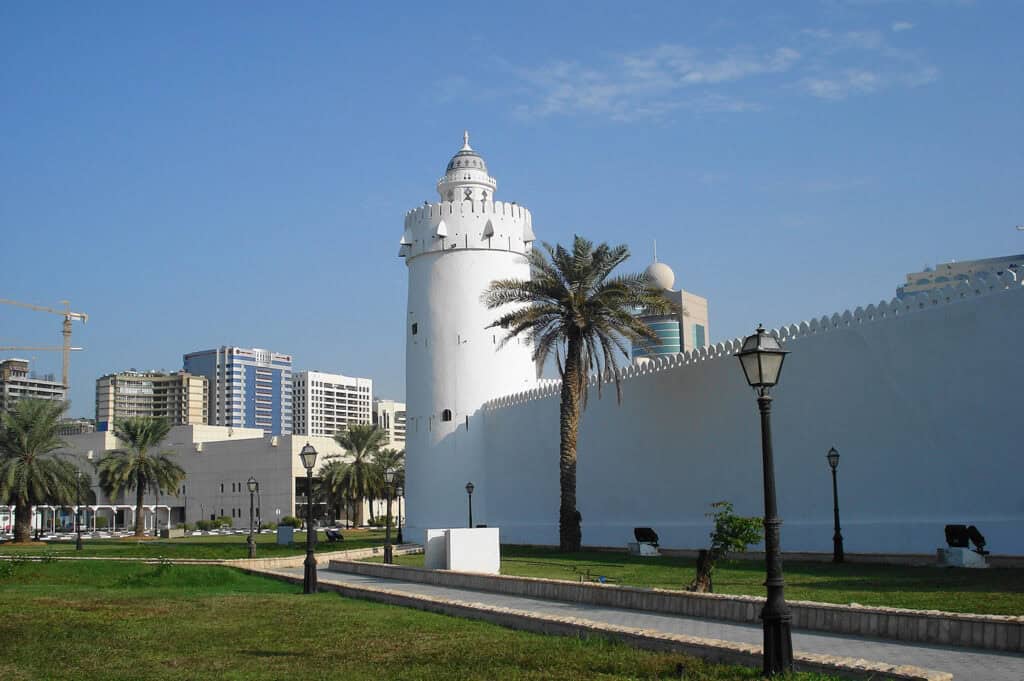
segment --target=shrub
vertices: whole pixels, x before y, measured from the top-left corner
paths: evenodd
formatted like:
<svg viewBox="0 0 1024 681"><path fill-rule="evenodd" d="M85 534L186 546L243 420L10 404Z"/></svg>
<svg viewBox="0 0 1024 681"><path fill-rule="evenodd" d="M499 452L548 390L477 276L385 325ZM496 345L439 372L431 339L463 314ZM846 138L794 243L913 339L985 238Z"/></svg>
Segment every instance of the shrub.
<svg viewBox="0 0 1024 681"><path fill-rule="evenodd" d="M712 574L717 561L731 551L744 552L749 545L760 543L763 538L763 525L761 517L743 517L735 515L731 502L720 501L710 504L715 511L706 515L714 520L714 528L710 535L711 545L708 550L701 550L698 559L696 577L687 588L689 591L704 592L713 592Z"/></svg>
<svg viewBox="0 0 1024 681"><path fill-rule="evenodd" d="M226 516L221 516L214 521L217 527L222 528L229 528L233 527L233 518Z"/></svg>
<svg viewBox="0 0 1024 681"><path fill-rule="evenodd" d="M282 526L289 526L295 528L301 528L303 524L302 520L292 515L289 515L282 517L279 524Z"/></svg>
<svg viewBox="0 0 1024 681"><path fill-rule="evenodd" d="M219 527L219 523L217 521L209 520L198 520L195 525L198 530L207 531L214 529L215 527Z"/></svg>
<svg viewBox="0 0 1024 681"><path fill-rule="evenodd" d="M98 516L98 514L95 518L95 526L97 529L104 528L108 527L109 523L109 519L104 516Z"/></svg>
<svg viewBox="0 0 1024 681"><path fill-rule="evenodd" d="M369 522L370 526L375 527L385 527L387 522L386 516L379 516L372 518Z"/></svg>
<svg viewBox="0 0 1024 681"><path fill-rule="evenodd" d="M185 522L180 525L180 528L186 531L194 531L196 528L196 524Z"/></svg>
<svg viewBox="0 0 1024 681"><path fill-rule="evenodd" d="M271 521L269 522L265 522L260 524L260 530L275 530L279 523Z"/></svg>

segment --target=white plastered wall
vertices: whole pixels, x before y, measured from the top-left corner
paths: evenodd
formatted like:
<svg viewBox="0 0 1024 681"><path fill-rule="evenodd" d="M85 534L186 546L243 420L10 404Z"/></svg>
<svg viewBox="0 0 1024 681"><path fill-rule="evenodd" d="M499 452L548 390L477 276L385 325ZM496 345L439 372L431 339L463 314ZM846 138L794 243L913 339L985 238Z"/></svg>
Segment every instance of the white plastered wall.
<svg viewBox="0 0 1024 681"><path fill-rule="evenodd" d="M930 552L944 544L943 525L950 523L976 524L995 553L1024 554L1024 459L1019 455L1024 434L1019 404L1024 365L1020 339L1024 337L1024 289L1007 277L1006 281L938 291L932 297L895 310L887 304L781 330L789 354L775 397L772 420L783 550L832 551L832 489L825 454L833 444L840 450L839 497L845 547L848 552ZM579 434L578 493L585 545L624 546L636 526L654 526L665 547L706 547L711 524L705 515L711 502L729 499L743 516L763 514L759 419L756 402L732 353L737 348L720 344L708 351L634 367L623 384L623 403L616 405L614 386L606 386L602 400L592 393ZM556 544L558 497L558 392L555 386L494 401L485 408L486 477L491 483L485 514L492 526L500 526L504 542Z"/></svg>

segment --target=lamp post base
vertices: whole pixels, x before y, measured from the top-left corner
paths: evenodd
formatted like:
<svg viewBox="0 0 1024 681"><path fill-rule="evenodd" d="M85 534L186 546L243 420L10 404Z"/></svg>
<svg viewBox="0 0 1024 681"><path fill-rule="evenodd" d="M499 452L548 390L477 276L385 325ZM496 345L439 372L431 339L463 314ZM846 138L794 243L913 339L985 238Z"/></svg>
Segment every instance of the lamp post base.
<svg viewBox="0 0 1024 681"><path fill-rule="evenodd" d="M389 544L384 546L384 564L393 564L393 547Z"/></svg>
<svg viewBox="0 0 1024 681"><path fill-rule="evenodd" d="M787 616L771 615L762 614L763 624L763 676L771 676L793 672L793 653L791 635L791 617Z"/></svg>
<svg viewBox="0 0 1024 681"><path fill-rule="evenodd" d="M80 531L77 535L76 542L76 550L80 552L83 548L83 546L81 533Z"/></svg>
<svg viewBox="0 0 1024 681"><path fill-rule="evenodd" d="M248 558L253 560L256 556L256 545L253 536L250 534L247 540Z"/></svg>
<svg viewBox="0 0 1024 681"><path fill-rule="evenodd" d="M308 551L304 563L304 570L303 593L306 594L318 593L317 574L317 564L312 550Z"/></svg>
<svg viewBox="0 0 1024 681"><path fill-rule="evenodd" d="M838 534L833 537L834 548L833 555L833 563L840 563L844 562L844 554L843 539L841 535Z"/></svg>

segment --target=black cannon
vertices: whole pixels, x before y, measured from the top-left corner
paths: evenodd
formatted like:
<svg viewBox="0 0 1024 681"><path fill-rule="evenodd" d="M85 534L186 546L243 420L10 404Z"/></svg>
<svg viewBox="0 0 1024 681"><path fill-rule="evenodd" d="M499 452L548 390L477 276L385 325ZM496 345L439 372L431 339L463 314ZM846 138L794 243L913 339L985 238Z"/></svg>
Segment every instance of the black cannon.
<svg viewBox="0 0 1024 681"><path fill-rule="evenodd" d="M985 550L986 541L984 537L974 525L951 524L945 526L945 535L948 546L952 548L968 548L970 542L975 545L974 551L980 555L987 555L991 552Z"/></svg>
<svg viewBox="0 0 1024 681"><path fill-rule="evenodd" d="M638 543L647 543L657 547L659 546L659 538L656 532L651 527L636 527L634 530L634 537Z"/></svg>

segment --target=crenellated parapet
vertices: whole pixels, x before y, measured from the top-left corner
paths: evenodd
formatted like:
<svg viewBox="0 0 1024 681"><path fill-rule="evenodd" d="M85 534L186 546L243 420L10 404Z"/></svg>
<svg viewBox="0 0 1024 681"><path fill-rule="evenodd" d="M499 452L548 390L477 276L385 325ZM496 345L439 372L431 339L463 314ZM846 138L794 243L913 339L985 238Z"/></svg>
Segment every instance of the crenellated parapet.
<svg viewBox="0 0 1024 681"><path fill-rule="evenodd" d="M465 200L424 205L408 212L405 217L403 235L400 241L399 256L409 260L425 253L440 252L465 249L510 251L525 254L535 239L530 211L514 202Z"/></svg>
<svg viewBox="0 0 1024 681"><path fill-rule="evenodd" d="M768 332L783 342L866 324L877 323L984 296L1004 294L1024 295L1024 283L1011 271L1007 270L1000 275L987 276L983 274L970 281L963 281L956 285L927 291L908 298L897 298L794 324L784 325ZM741 347L744 338L736 338L686 352L657 356L641 363L631 364L618 370L620 381L658 372L681 370L698 363L734 357ZM557 379L543 379L536 388L496 398L484 404L484 410L492 411L536 400L560 396L561 381ZM597 377L590 377L589 386L597 385Z"/></svg>

